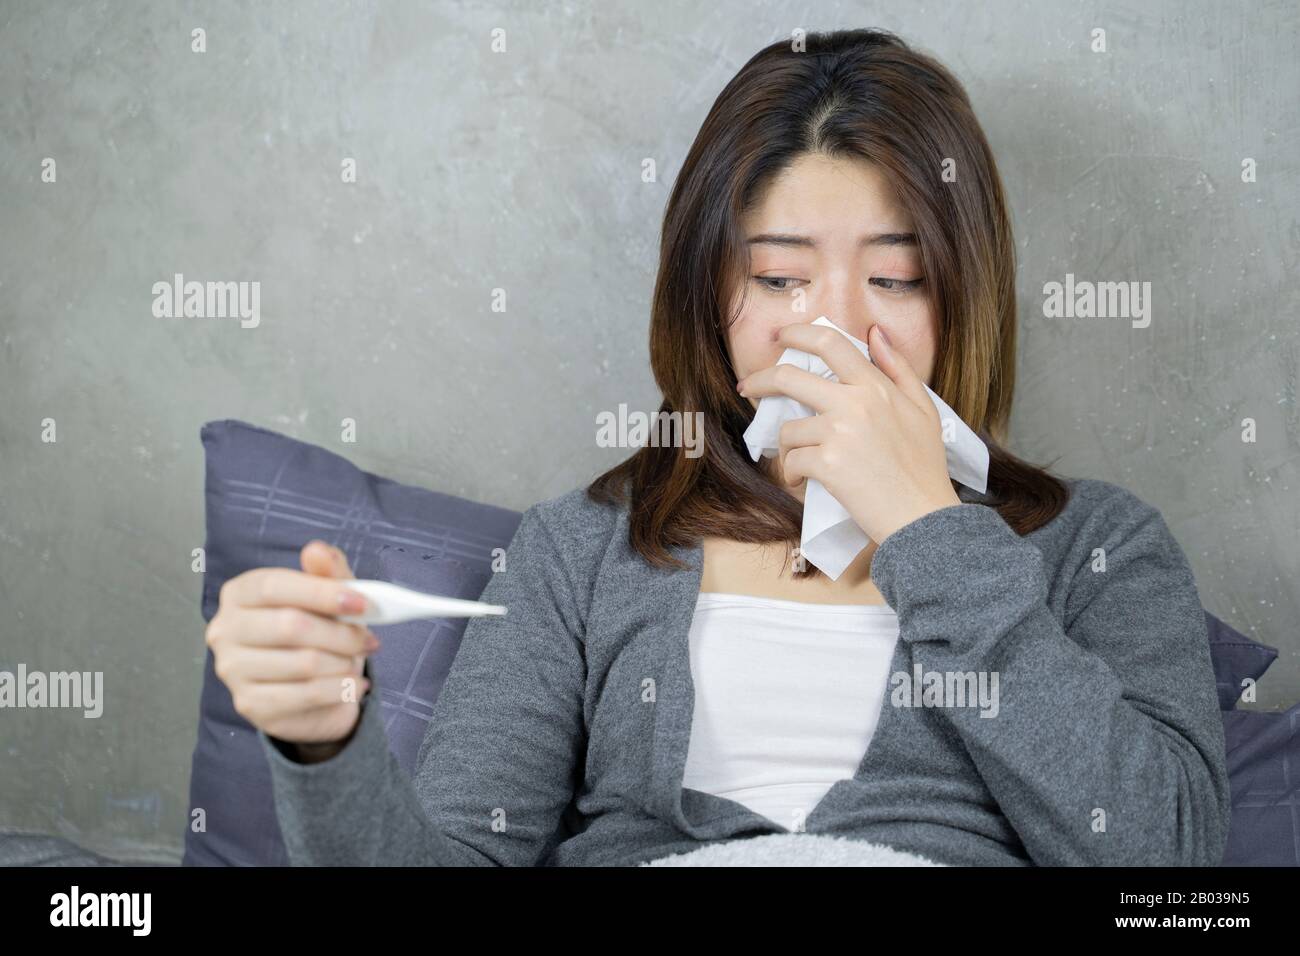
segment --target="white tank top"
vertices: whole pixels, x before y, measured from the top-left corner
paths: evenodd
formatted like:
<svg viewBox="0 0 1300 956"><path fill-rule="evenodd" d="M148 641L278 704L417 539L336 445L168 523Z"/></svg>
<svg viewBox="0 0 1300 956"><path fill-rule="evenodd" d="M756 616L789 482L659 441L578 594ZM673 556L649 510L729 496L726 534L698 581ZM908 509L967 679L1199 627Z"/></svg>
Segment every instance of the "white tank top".
<svg viewBox="0 0 1300 956"><path fill-rule="evenodd" d="M854 776L874 732L889 680L889 671L899 633L897 614L887 605L826 605L706 591L698 596L689 638L695 703L683 786L734 800L789 830L800 830L804 820L835 782Z"/></svg>

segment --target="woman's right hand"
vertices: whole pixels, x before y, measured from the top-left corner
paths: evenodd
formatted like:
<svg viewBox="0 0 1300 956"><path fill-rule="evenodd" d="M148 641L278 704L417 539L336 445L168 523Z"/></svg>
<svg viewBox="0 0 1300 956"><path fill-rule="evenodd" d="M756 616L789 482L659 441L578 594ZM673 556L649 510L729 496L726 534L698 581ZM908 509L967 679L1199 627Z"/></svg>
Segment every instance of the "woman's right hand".
<svg viewBox="0 0 1300 956"><path fill-rule="evenodd" d="M207 626L205 640L213 652L217 676L229 687L236 712L268 735L296 745L303 760L324 759L342 748L358 724L360 702L370 683L362 675L365 656L378 648L378 641L366 626L339 622L334 615L360 614L366 607L365 598L345 586L353 576L342 551L316 539L301 549L302 572L284 568L256 568L228 580L221 589L218 610Z"/></svg>

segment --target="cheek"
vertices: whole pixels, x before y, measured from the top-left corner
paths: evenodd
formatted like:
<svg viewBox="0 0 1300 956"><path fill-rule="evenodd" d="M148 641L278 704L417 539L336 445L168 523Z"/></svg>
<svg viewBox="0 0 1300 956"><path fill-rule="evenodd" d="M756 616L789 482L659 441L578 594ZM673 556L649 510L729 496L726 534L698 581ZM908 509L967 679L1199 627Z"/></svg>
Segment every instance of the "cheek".
<svg viewBox="0 0 1300 956"><path fill-rule="evenodd" d="M780 328L791 323L789 316L777 316L751 306L742 310L728 330L728 340L733 366L738 379L775 364L785 349L775 339Z"/></svg>
<svg viewBox="0 0 1300 956"><path fill-rule="evenodd" d="M931 384L937 350L935 331L929 324L921 322L901 323L896 327L888 324L884 326L891 341L925 383Z"/></svg>

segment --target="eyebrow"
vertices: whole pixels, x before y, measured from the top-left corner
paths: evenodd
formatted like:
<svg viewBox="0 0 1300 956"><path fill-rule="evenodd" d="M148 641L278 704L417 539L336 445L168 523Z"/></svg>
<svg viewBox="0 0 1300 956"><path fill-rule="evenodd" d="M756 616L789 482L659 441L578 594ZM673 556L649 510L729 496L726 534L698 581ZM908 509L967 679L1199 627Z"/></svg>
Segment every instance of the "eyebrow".
<svg viewBox="0 0 1300 956"><path fill-rule="evenodd" d="M816 248L817 242L810 237L795 234L775 233L763 233L748 239L748 245L767 244L788 247L797 247ZM894 246L918 245L915 233L890 232L865 235L859 241L859 246L863 247L875 245Z"/></svg>

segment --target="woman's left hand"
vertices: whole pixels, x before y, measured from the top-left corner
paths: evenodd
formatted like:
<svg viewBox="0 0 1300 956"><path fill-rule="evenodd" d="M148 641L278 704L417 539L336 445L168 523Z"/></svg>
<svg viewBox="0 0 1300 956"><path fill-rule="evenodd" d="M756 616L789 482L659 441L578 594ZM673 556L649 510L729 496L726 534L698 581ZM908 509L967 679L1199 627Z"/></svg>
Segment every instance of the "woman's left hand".
<svg viewBox="0 0 1300 956"><path fill-rule="evenodd" d="M862 530L879 545L895 531L930 512L961 503L949 476L939 414L924 385L905 357L890 346L879 324L869 330L867 342L874 364L840 333L824 326L796 322L780 329L777 342L820 356L839 379L836 383L789 364L765 368L742 379L737 386L741 395L753 398L782 393L816 410L816 416L786 422L780 429L780 467L786 483L792 487L809 478L816 479L845 507Z"/></svg>

